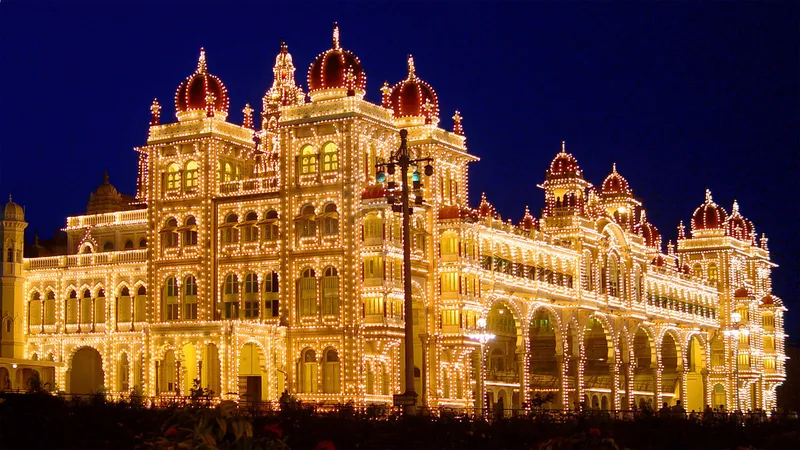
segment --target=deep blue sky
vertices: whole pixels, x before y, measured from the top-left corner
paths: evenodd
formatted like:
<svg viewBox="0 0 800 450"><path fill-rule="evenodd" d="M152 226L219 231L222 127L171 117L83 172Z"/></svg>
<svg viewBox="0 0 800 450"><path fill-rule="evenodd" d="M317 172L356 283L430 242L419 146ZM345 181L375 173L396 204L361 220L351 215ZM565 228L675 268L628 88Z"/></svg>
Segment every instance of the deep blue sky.
<svg viewBox="0 0 800 450"><path fill-rule="evenodd" d="M12 192L16 201L26 206L29 229L49 238L70 214L83 213L89 195L108 169L113 184L124 193L134 193L137 164L133 146L145 144L151 99L159 97L166 122L174 120L173 94L179 83L195 69L199 47L207 48L210 71L221 77L231 91L231 121L239 122L245 101L260 109L261 98L272 81L271 69L280 39L287 41L303 85L311 59L331 45L331 21L339 20L343 46L359 55L368 77L368 98L379 103L382 81L396 82L405 76L405 56L414 53L418 74L438 91L445 128L456 107L462 111L469 150L483 159L472 167L469 188L473 206L484 190L504 217L520 218L525 204L538 213L544 196L537 186L563 138L590 180L599 185L615 163L648 210L648 217L668 239L674 239L679 219L688 224L691 213L703 200L706 187L728 211L736 198L744 215L769 236L773 258L781 267L774 272L775 290L792 308L800 286L799 194L796 183L800 167L800 7L790 2L660 3L605 2L499 3L243 3L170 2L156 3L20 3L3 1L0 8L0 192Z"/></svg>

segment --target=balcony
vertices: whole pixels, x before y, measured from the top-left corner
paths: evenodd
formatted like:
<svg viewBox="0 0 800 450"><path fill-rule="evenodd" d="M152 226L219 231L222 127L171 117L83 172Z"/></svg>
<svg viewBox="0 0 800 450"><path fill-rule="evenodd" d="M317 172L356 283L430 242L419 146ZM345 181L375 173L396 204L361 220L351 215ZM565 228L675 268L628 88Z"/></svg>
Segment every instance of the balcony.
<svg viewBox="0 0 800 450"><path fill-rule="evenodd" d="M85 267L109 264L121 264L146 262L147 258L147 249L137 249L124 251L87 254L66 255L38 258L27 258L23 260L24 264L25 270L40 270L64 268L79 267Z"/></svg>
<svg viewBox="0 0 800 450"><path fill-rule="evenodd" d="M66 231L88 227L109 226L119 226L141 224L146 224L147 220L147 210L141 208L140 210L124 211L92 215L88 215L68 217Z"/></svg>
<svg viewBox="0 0 800 450"><path fill-rule="evenodd" d="M274 193L279 191L279 179L276 177L271 177L267 178L256 178L244 180L240 180L225 182L220 184L220 194L224 196L244 195L260 193Z"/></svg>

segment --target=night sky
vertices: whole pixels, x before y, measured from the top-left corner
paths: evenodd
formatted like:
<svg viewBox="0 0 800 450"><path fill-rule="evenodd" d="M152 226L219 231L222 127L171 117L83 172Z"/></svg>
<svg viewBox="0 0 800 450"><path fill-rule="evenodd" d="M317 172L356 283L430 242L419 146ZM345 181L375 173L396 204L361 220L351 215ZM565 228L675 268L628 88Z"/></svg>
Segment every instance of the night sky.
<svg viewBox="0 0 800 450"><path fill-rule="evenodd" d="M440 101L443 128L451 129L454 109L461 110L469 151L482 159L471 168L470 200L475 207L483 190L504 217L519 220L526 205L539 217L544 194L537 186L564 139L590 181L599 186L614 162L667 240L675 238L679 219L687 223L708 187L729 213L734 198L759 233L766 232L777 269L773 272L774 289L790 309L788 333L800 333L796 298L800 285L799 194L796 183L800 167L800 4L790 2L660 3L603 2L503 3L289 3L131 2L20 3L3 1L0 5L0 189L25 206L30 240L37 229L42 238L51 237L67 216L83 213L90 194L108 169L112 183L123 193L134 194L138 158L132 148L146 143L150 104L156 96L164 107L161 121L174 122L174 94L178 84L195 70L200 46L206 47L210 72L220 77L230 90L232 122L240 123L245 102L260 110L261 98L272 82L272 67L281 39L287 42L305 90L307 68L317 54L331 47L331 22L340 22L342 45L360 57L368 77L368 99L379 104L382 81L394 83L406 77L406 54L414 54L418 75L435 87Z"/></svg>

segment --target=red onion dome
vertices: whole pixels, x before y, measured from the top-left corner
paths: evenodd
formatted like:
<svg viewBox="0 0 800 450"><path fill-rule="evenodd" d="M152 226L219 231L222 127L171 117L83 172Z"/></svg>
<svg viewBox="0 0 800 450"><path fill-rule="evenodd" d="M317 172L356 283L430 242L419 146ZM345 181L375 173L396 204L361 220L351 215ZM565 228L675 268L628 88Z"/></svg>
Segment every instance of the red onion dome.
<svg viewBox="0 0 800 450"><path fill-rule="evenodd" d="M546 175L546 178L559 177L565 177L574 176L582 178L582 174L575 157L571 154L565 151L565 141L562 141L562 146L561 150L552 161L549 169Z"/></svg>
<svg viewBox="0 0 800 450"><path fill-rule="evenodd" d="M360 60L351 52L342 48L339 39L339 27L335 23L333 33L333 47L317 56L309 68L308 77L309 93L313 99L321 97L313 95L315 91L334 89L343 91L334 95L334 98L356 93L363 97L366 90L366 74L363 69ZM324 98L333 98L328 95Z"/></svg>
<svg viewBox="0 0 800 450"><path fill-rule="evenodd" d="M641 212L640 222L636 225L635 230L643 239L646 246L652 248L656 248L660 249L662 241L660 233L655 225L648 222L645 211L643 209Z"/></svg>
<svg viewBox="0 0 800 450"><path fill-rule="evenodd" d="M205 111L207 116L220 115L223 119L228 115L230 101L227 89L221 80L216 76L208 73L205 50L201 47L197 70L183 81L178 88L175 98L176 114L179 118L201 116L200 114L186 114L192 112Z"/></svg>
<svg viewBox="0 0 800 450"><path fill-rule="evenodd" d="M693 214L691 224L692 232L708 230L724 230L726 224L727 214L725 209L713 202L710 190L707 189L705 202L697 208Z"/></svg>
<svg viewBox="0 0 800 450"><path fill-rule="evenodd" d="M761 303L764 305L770 306L775 304L775 298L771 295L769 294L767 295L761 299Z"/></svg>
<svg viewBox="0 0 800 450"><path fill-rule="evenodd" d="M658 267L665 267L666 265L666 260L663 256L659 254L659 255L655 257L652 261L652 264Z"/></svg>
<svg viewBox="0 0 800 450"><path fill-rule="evenodd" d="M681 268L681 272L684 274L689 275L691 275L692 271L689 265L688 264L684 264Z"/></svg>
<svg viewBox="0 0 800 450"><path fill-rule="evenodd" d="M528 206L525 207L525 212L522 219L519 224L520 228L526 231L533 229L535 229L537 225L536 220L530 212Z"/></svg>
<svg viewBox="0 0 800 450"><path fill-rule="evenodd" d="M744 287L739 287L734 293L734 297L739 298L750 297L751 293Z"/></svg>
<svg viewBox="0 0 800 450"><path fill-rule="evenodd" d="M478 214L483 217L495 217L497 214L495 209L493 205L488 201L484 192L482 194L481 201L478 208Z"/></svg>
<svg viewBox="0 0 800 450"><path fill-rule="evenodd" d="M612 167L612 173L606 177L601 186L601 191L600 193L601 197L618 196L622 195L629 196L632 194L626 179L619 174L616 169L616 164L614 163Z"/></svg>
<svg viewBox="0 0 800 450"><path fill-rule="evenodd" d="M408 55L408 74L406 79L393 86L384 99L385 106L392 109L395 118L423 118L426 123L434 123L439 121L439 104L437 95L431 86L416 75L413 56Z"/></svg>
<svg viewBox="0 0 800 450"><path fill-rule="evenodd" d="M732 213L727 222L727 234L730 236L743 241L752 242L755 235L755 231L752 222L747 219L740 214L738 202L734 200Z"/></svg>

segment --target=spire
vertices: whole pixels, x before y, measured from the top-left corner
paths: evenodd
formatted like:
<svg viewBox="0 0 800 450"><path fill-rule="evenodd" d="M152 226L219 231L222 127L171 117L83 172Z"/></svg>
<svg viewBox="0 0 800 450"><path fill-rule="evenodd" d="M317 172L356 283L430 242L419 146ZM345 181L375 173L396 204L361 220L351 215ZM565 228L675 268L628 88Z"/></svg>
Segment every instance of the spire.
<svg viewBox="0 0 800 450"><path fill-rule="evenodd" d="M200 52L200 54L198 62L197 73L207 73L207 65L205 51L203 47L201 47Z"/></svg>
<svg viewBox="0 0 800 450"><path fill-rule="evenodd" d="M612 173L617 174L616 163L614 163L616 162L612 163Z"/></svg>
<svg viewBox="0 0 800 450"><path fill-rule="evenodd" d="M562 140L561 150L560 153L565 154L566 154L565 145L565 140Z"/></svg>
<svg viewBox="0 0 800 450"><path fill-rule="evenodd" d="M9 197L8 202L11 203L12 201L12 195L13 194L9 193Z"/></svg>
<svg viewBox="0 0 800 450"><path fill-rule="evenodd" d="M340 45L340 33L339 29L338 22L334 22L333 35L333 48L337 50L341 48Z"/></svg>
<svg viewBox="0 0 800 450"><path fill-rule="evenodd" d="M762 236L760 240L760 247L765 250L768 251L768 238L767 238L765 233L762 233Z"/></svg>
<svg viewBox="0 0 800 450"><path fill-rule="evenodd" d="M647 222L646 213L646 212L643 208L640 213L640 223L643 224Z"/></svg>
<svg viewBox="0 0 800 450"><path fill-rule="evenodd" d="M678 240L682 240L685 239L685 227L682 220L681 220L678 227Z"/></svg>
<svg viewBox="0 0 800 450"><path fill-rule="evenodd" d="M109 181L109 176L107 170L104 171L103 180L103 184L107 184L106 185L110 184Z"/></svg>
<svg viewBox="0 0 800 450"><path fill-rule="evenodd" d="M150 109L151 115L151 119L150 124L151 126L160 124L160 115L161 107L156 97L151 105Z"/></svg>
<svg viewBox="0 0 800 450"><path fill-rule="evenodd" d="M669 240L667 244L667 246L668 254L672 256L673 255L675 254L675 248L673 243L672 240Z"/></svg>
<svg viewBox="0 0 800 450"><path fill-rule="evenodd" d="M247 102L242 112L243 112L243 126L246 128L253 129L254 123L252 114L254 110L251 107Z"/></svg>
<svg viewBox="0 0 800 450"><path fill-rule="evenodd" d="M732 208L732 215L738 215L739 213L739 205L737 200L734 200Z"/></svg>
<svg viewBox="0 0 800 450"><path fill-rule="evenodd" d="M712 195L710 189L706 189L705 196L705 202L708 203L712 203L713 201Z"/></svg>
<svg viewBox="0 0 800 450"><path fill-rule="evenodd" d="M382 106L386 108L390 107L389 101L390 97L389 97L392 90L390 86L388 81L384 81L384 83L380 90L382 94Z"/></svg>
<svg viewBox="0 0 800 450"><path fill-rule="evenodd" d="M413 56L409 53L407 62L408 68L408 79L410 80L415 78L416 77L414 60Z"/></svg>
<svg viewBox="0 0 800 450"><path fill-rule="evenodd" d="M454 115L452 118L454 122L453 132L458 135L459 135L463 136L464 134L462 123L463 118L458 110L456 110Z"/></svg>
<svg viewBox="0 0 800 450"><path fill-rule="evenodd" d="M280 54L287 54L288 52L288 47L284 40L280 41Z"/></svg>

